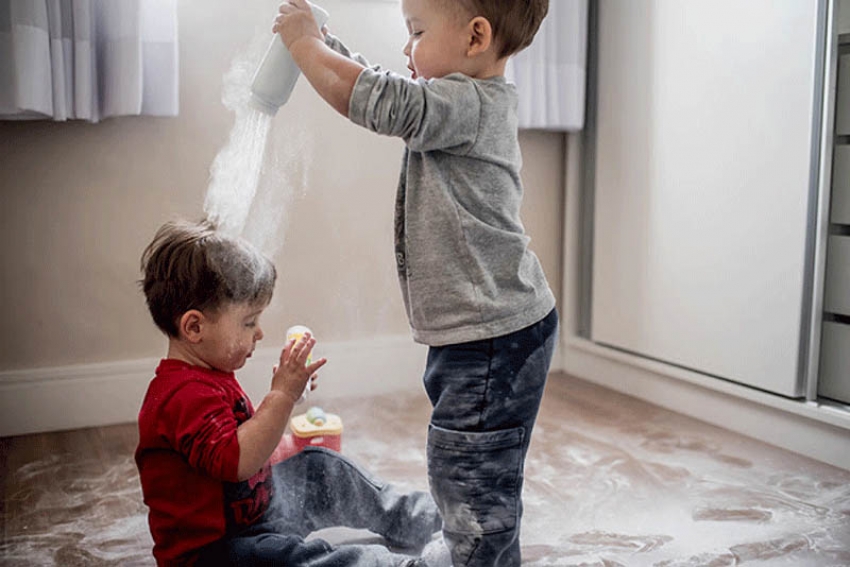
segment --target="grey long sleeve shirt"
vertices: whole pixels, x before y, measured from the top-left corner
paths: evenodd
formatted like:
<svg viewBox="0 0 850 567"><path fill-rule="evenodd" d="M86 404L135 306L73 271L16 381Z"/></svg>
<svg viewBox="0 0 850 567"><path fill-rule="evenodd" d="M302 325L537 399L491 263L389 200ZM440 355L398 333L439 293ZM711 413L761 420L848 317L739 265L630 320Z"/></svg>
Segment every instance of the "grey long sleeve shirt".
<svg viewBox="0 0 850 567"><path fill-rule="evenodd" d="M542 319L555 307L555 301L537 257L532 252L519 215L523 190L520 177L522 161L517 135L517 90L502 77L477 81L459 73L433 80L413 80L375 68L366 68L359 76L350 101L349 119L379 134L401 137L406 143L396 200L395 249L399 280L414 339L433 347L495 337L519 330Z"/></svg>

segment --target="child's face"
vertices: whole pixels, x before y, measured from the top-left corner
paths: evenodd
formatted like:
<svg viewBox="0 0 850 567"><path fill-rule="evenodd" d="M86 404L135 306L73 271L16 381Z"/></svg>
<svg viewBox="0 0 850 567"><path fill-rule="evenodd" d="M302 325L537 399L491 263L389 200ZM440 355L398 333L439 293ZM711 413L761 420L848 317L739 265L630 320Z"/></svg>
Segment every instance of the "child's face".
<svg viewBox="0 0 850 567"><path fill-rule="evenodd" d="M402 0L402 11L409 33L409 39L403 50L408 59L408 67L413 73L412 77L429 79L442 77L454 72L465 72L467 45L465 30L465 22L453 11L442 6L438 0Z"/></svg>
<svg viewBox="0 0 850 567"><path fill-rule="evenodd" d="M198 346L203 359L210 367L225 372L232 372L242 367L253 352L257 342L264 338L259 322L260 316L265 308L265 304L261 306L237 303L221 308L217 315L208 318L203 329L202 341Z"/></svg>

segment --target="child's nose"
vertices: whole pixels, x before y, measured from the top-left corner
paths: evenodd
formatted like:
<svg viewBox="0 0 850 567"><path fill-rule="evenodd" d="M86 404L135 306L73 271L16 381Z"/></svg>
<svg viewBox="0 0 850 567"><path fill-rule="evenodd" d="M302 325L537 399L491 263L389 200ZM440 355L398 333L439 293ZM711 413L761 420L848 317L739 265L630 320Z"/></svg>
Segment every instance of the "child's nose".
<svg viewBox="0 0 850 567"><path fill-rule="evenodd" d="M259 341L263 339L264 335L262 328L258 326L256 329L255 336L255 341Z"/></svg>
<svg viewBox="0 0 850 567"><path fill-rule="evenodd" d="M403 48L403 52L405 56L409 57L410 55L412 38L411 37L406 43Z"/></svg>

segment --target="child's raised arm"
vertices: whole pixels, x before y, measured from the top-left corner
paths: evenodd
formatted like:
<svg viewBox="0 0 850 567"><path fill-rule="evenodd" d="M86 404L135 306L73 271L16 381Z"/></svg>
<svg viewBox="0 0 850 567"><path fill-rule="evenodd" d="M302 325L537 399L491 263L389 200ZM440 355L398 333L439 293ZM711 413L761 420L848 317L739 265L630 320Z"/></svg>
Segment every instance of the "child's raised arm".
<svg viewBox="0 0 850 567"><path fill-rule="evenodd" d="M272 31L280 34L292 57L304 75L321 97L344 116L348 117L350 100L357 78L365 67L359 63L336 52L326 45L308 4L305 0L289 0L281 4Z"/></svg>
<svg viewBox="0 0 850 567"><path fill-rule="evenodd" d="M308 333L297 342L290 341L282 351L279 364L275 369L270 390L252 417L239 426L237 433L240 451L238 467L238 480L245 480L254 475L270 457L280 441L294 406L301 396L307 382L327 361L323 358L307 365L307 359L316 341Z"/></svg>

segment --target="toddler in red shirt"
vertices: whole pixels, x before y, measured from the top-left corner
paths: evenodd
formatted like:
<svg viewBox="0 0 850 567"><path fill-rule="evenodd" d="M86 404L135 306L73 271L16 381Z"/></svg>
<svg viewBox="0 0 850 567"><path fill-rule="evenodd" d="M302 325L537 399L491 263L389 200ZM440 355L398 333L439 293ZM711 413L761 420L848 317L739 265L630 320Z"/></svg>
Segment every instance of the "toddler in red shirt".
<svg viewBox="0 0 850 567"><path fill-rule="evenodd" d="M210 223L170 222L161 227L142 256L143 288L154 323L168 336L168 351L149 386L139 416L139 444L135 454L158 565L285 565L289 567L406 566L425 565L424 560L393 552L381 545L332 545L320 539L303 540L310 532L334 525L368 529L383 536L392 547L421 548L443 526L432 498L424 492L401 493L391 486L376 480L348 459L323 447L311 447L273 466L269 459L280 441L292 411L309 381L315 389L316 373L327 361L323 358L307 364L315 339L308 334L285 345L273 374L271 388L256 411L235 377L263 336L258 319L271 300L277 273L272 263L247 242L219 234Z"/></svg>

